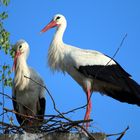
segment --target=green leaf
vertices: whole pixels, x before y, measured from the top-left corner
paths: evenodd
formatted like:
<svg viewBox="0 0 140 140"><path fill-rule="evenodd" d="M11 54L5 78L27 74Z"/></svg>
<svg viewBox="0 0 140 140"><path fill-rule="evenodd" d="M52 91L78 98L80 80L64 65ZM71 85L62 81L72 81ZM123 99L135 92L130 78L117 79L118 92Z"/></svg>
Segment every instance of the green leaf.
<svg viewBox="0 0 140 140"><path fill-rule="evenodd" d="M5 79L4 82L4 86L8 86L11 87L12 85L12 79L10 77L9 79Z"/></svg>
<svg viewBox="0 0 140 140"><path fill-rule="evenodd" d="M2 12L0 15L1 20L3 20L7 18L8 18L8 14L6 12Z"/></svg>
<svg viewBox="0 0 140 140"><path fill-rule="evenodd" d="M2 75L2 80L6 79L5 78L5 75L3 73Z"/></svg>
<svg viewBox="0 0 140 140"><path fill-rule="evenodd" d="M8 5L10 1L11 0L1 0L1 3L6 6L8 6Z"/></svg>
<svg viewBox="0 0 140 140"><path fill-rule="evenodd" d="M9 76L11 74L11 70L9 70L8 73Z"/></svg>
<svg viewBox="0 0 140 140"><path fill-rule="evenodd" d="M4 71L9 67L7 65L3 65L3 71Z"/></svg>

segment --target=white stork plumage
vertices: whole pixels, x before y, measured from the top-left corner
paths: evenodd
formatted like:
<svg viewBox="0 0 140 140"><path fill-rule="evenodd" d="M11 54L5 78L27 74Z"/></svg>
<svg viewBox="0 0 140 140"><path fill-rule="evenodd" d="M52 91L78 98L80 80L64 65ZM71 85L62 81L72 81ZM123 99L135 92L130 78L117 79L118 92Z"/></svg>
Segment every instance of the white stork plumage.
<svg viewBox="0 0 140 140"><path fill-rule="evenodd" d="M25 77L28 77L32 79L42 85L44 85L44 83L42 79L37 72L32 69L33 68L28 67L26 60L27 60L29 52L29 46L27 42L23 40L19 40L15 45L14 47L15 53L13 68L13 69L15 72L15 76L14 76L12 92L13 102L14 110L19 113L24 115L31 116L38 119L29 119L20 115L16 114L17 121L18 121L20 125L24 126L25 131L30 130L29 127L34 126L40 126L42 121L43 121L45 110L45 102L46 104L45 96L45 92L44 88L27 78Z"/></svg>
<svg viewBox="0 0 140 140"><path fill-rule="evenodd" d="M135 81L131 79L131 75L130 75L114 60L113 60L109 57L97 51L89 50L85 50L69 45L65 44L63 41L63 35L67 25L67 22L64 16L60 14L57 14L48 25L43 28L41 32L44 32L50 29L50 28L57 27L56 32L50 46L48 54L48 63L51 69L57 71L67 72L70 76L71 75L74 80L78 82L78 84L82 87L85 92L87 97L87 101L88 105L87 105L85 117L84 119L86 120L90 118L91 106L91 101L90 96L93 91L97 91L102 93L122 102L126 102L131 104L135 104L139 106L140 106L140 85L135 82ZM86 125L87 129L89 125L89 123L88 122Z"/></svg>

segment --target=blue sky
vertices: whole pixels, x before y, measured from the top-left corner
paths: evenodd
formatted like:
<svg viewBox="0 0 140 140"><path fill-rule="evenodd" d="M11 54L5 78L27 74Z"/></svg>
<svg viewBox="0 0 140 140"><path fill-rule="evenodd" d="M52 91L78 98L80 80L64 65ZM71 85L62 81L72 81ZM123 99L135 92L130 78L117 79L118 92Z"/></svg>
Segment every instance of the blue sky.
<svg viewBox="0 0 140 140"><path fill-rule="evenodd" d="M51 92L60 111L64 112L71 109L78 107L86 103L86 96L82 89L68 74L64 75L61 73L52 74L47 65L47 53L49 45L55 32L55 28L43 34L39 34L40 30L50 21L55 14L60 13L66 16L68 24L64 37L64 42L84 49L98 50L112 57L126 32L128 35L121 49L117 54L115 59L126 71L132 75L133 79L140 83L140 61L140 38L139 40L140 32L140 0L131 1L133 0L108 0L104 1L98 0L68 0L70 1L62 0L35 0L37 1L29 0L13 0L5 10L9 12L9 17L6 22L5 26L11 34L11 43L15 43L18 39L24 39L30 44L30 55L27 63L36 70L43 78L48 88ZM92 109L91 118L95 121L93 121L91 130L104 132L108 134L123 131L129 124L130 128L124 138L126 140L138 139L140 126L139 125L140 111L139 107L119 102L106 96L102 96L101 94L93 93L92 98ZM83 119L85 111L85 108L69 115L73 119ZM47 94L46 114L51 114L55 113L53 109L52 103ZM6 107L12 108L10 100ZM8 88L9 95L11 95L11 90ZM7 59L8 62L12 65L11 60Z"/></svg>

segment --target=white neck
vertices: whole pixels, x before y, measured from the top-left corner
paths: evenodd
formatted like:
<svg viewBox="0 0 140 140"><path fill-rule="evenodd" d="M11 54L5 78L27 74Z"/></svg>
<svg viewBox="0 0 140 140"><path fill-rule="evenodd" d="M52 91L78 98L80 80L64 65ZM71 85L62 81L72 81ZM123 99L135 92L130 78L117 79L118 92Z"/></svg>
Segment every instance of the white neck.
<svg viewBox="0 0 140 140"><path fill-rule="evenodd" d="M26 60L24 56L19 56L17 60L15 71L15 76L14 80L15 88L18 88L18 90L23 90L27 87L29 83L29 79L28 79L23 76L27 76L30 77L30 72L26 62Z"/></svg>
<svg viewBox="0 0 140 140"><path fill-rule="evenodd" d="M63 25L59 25L57 28L55 35L54 34L53 42L56 42L63 43L63 35L65 31L66 27L66 24L61 24Z"/></svg>
<svg viewBox="0 0 140 140"><path fill-rule="evenodd" d="M63 41L63 35L66 28L66 24L62 24L64 25L60 25L57 29L51 44L49 49L48 56L48 60L49 66L50 66L52 70L56 70L60 71L58 70L62 70L64 69L63 66L64 64L62 63L63 61L65 49L65 45Z"/></svg>

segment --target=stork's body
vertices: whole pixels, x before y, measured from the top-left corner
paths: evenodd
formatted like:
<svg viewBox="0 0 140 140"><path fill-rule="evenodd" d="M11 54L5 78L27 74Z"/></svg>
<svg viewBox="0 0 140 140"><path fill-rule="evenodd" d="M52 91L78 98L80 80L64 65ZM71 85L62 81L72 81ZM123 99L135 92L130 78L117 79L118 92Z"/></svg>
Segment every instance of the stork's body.
<svg viewBox="0 0 140 140"><path fill-rule="evenodd" d="M65 30L67 23L65 17L59 14L54 16L53 20L41 31L44 32L53 27L57 26L57 29L49 49L48 56L48 61L50 68L54 71L59 71L66 72L70 75L71 75L74 80L78 82L78 83L84 90L87 96L87 103L88 103L86 112L85 116L85 120L89 119L90 118L91 106L91 101L90 97L92 92L94 91L98 91L107 95L122 102L126 102L132 104L136 104L140 106L140 87L135 81L131 79L131 77L117 62L113 60L109 57L97 51L88 50L84 50L79 48L68 45L63 42L63 34ZM85 126L88 127L89 123Z"/></svg>
<svg viewBox="0 0 140 140"><path fill-rule="evenodd" d="M15 75L13 83L13 93L12 95L14 100L13 101L14 108L18 113L36 118L37 119L32 119L21 116L17 114L16 115L18 121L20 125L23 125L25 129L26 130L28 129L26 127L33 126L37 126L43 121L45 109L45 92L43 88L44 87L42 87L29 79L27 78L30 78L42 85L44 85L44 83L42 79L37 72L32 69L33 68L28 67L26 60L28 56L29 51L29 47L26 41L21 40L16 43L15 47L16 55L15 53L14 66L13 66L15 73Z"/></svg>

